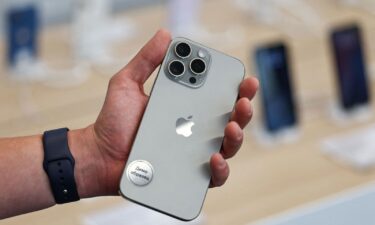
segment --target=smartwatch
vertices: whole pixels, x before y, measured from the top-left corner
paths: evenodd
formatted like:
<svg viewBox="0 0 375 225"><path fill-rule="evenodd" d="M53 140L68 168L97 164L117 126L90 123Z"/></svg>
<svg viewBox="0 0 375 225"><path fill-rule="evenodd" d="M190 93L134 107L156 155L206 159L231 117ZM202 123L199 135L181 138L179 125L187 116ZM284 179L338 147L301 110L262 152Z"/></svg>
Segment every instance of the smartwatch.
<svg viewBox="0 0 375 225"><path fill-rule="evenodd" d="M60 129L52 130L44 132L43 137L44 158L43 165L44 169L47 174L54 198L57 204L62 204L70 202L77 201L80 199L78 193L76 184L74 176L74 171L75 161L70 151L68 144L67 134L69 130L68 128L62 128Z"/></svg>

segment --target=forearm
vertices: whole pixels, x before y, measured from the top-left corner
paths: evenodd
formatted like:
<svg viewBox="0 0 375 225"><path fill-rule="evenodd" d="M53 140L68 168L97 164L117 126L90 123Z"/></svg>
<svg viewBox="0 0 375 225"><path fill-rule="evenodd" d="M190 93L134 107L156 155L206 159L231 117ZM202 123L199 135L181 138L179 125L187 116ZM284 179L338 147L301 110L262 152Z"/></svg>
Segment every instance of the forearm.
<svg viewBox="0 0 375 225"><path fill-rule="evenodd" d="M53 206L55 203L51 190L48 178L43 168L43 160L44 156L42 140L42 135L35 135L35 136L0 139L0 219L42 209ZM91 197L106 194L106 191L101 181L105 175L103 168L103 161L100 155L100 152L96 150L96 146L94 138L90 128L71 131L68 132L68 141L69 147L76 161L75 168L75 176L78 192L81 198Z"/></svg>
<svg viewBox="0 0 375 225"><path fill-rule="evenodd" d="M0 139L0 195L0 218L3 218L29 212L48 207L54 205L54 200L49 186L48 179L42 167L43 155L42 137L40 134L35 136Z"/></svg>

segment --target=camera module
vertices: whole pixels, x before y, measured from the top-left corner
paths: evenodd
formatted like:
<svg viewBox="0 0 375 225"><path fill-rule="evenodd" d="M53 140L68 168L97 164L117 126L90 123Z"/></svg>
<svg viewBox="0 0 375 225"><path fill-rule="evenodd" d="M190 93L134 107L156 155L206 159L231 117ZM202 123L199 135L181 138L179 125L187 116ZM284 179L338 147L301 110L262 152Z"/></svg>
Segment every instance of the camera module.
<svg viewBox="0 0 375 225"><path fill-rule="evenodd" d="M202 59L196 58L197 59L193 59L190 64L190 67L191 71L195 74L199 74L197 75L204 73L206 69L206 64Z"/></svg>
<svg viewBox="0 0 375 225"><path fill-rule="evenodd" d="M176 55L182 58L186 58L190 56L191 52L191 48L190 45L184 42L181 42L177 44L176 43L175 50Z"/></svg>
<svg viewBox="0 0 375 225"><path fill-rule="evenodd" d="M182 76L185 71L185 67L184 64L180 61L179 60L175 60L171 62L170 61L168 68L170 74L176 77Z"/></svg>

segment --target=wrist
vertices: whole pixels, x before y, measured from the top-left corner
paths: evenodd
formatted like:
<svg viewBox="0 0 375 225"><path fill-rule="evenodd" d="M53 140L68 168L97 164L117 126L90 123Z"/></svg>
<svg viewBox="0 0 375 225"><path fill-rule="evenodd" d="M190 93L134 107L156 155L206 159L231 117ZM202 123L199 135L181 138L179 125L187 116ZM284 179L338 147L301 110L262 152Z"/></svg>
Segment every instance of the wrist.
<svg viewBox="0 0 375 225"><path fill-rule="evenodd" d="M97 145L95 140L95 136L93 132L92 126L89 127L81 129L69 131L68 134L68 142L70 150L75 160L75 165L74 174L76 182L77 188L80 198L86 198L104 195L107 195L105 185L106 171L105 166L104 159Z"/></svg>

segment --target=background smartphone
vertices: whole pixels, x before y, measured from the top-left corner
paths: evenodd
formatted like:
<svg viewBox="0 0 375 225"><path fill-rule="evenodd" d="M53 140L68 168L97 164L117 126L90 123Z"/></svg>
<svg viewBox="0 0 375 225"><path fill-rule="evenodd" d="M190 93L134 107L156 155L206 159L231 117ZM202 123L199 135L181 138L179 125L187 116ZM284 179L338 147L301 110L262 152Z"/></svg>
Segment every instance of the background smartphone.
<svg viewBox="0 0 375 225"><path fill-rule="evenodd" d="M7 43L8 49L7 53L8 65L15 66L18 60L23 57L36 58L38 46L37 45L38 29L39 25L38 22L37 11L34 6L30 5L30 6L15 8L10 9L7 14L7 27L8 45Z"/></svg>
<svg viewBox="0 0 375 225"><path fill-rule="evenodd" d="M360 28L354 25L342 28L338 28L331 33L331 44L333 51L334 60L336 64L336 68L340 101L341 107L346 110L350 110L360 105L364 105L369 103L369 89L367 83L365 63L362 47L361 33Z"/></svg>
<svg viewBox="0 0 375 225"><path fill-rule="evenodd" d="M292 91L293 90L291 80L289 66L287 48L281 43L277 44L269 45L258 48L255 53L256 62L258 70L258 74L260 81L260 85L262 97L263 119L267 131L273 133L285 128L295 126L297 122L296 108Z"/></svg>
<svg viewBox="0 0 375 225"><path fill-rule="evenodd" d="M160 69L152 90L151 95L136 137L120 183L120 192L127 199L182 220L191 220L197 217L201 210L210 181L209 161L212 154L220 150L222 143L224 129L228 121L238 95L238 87L244 76L244 66L239 60L184 38L176 38L172 42Z"/></svg>

